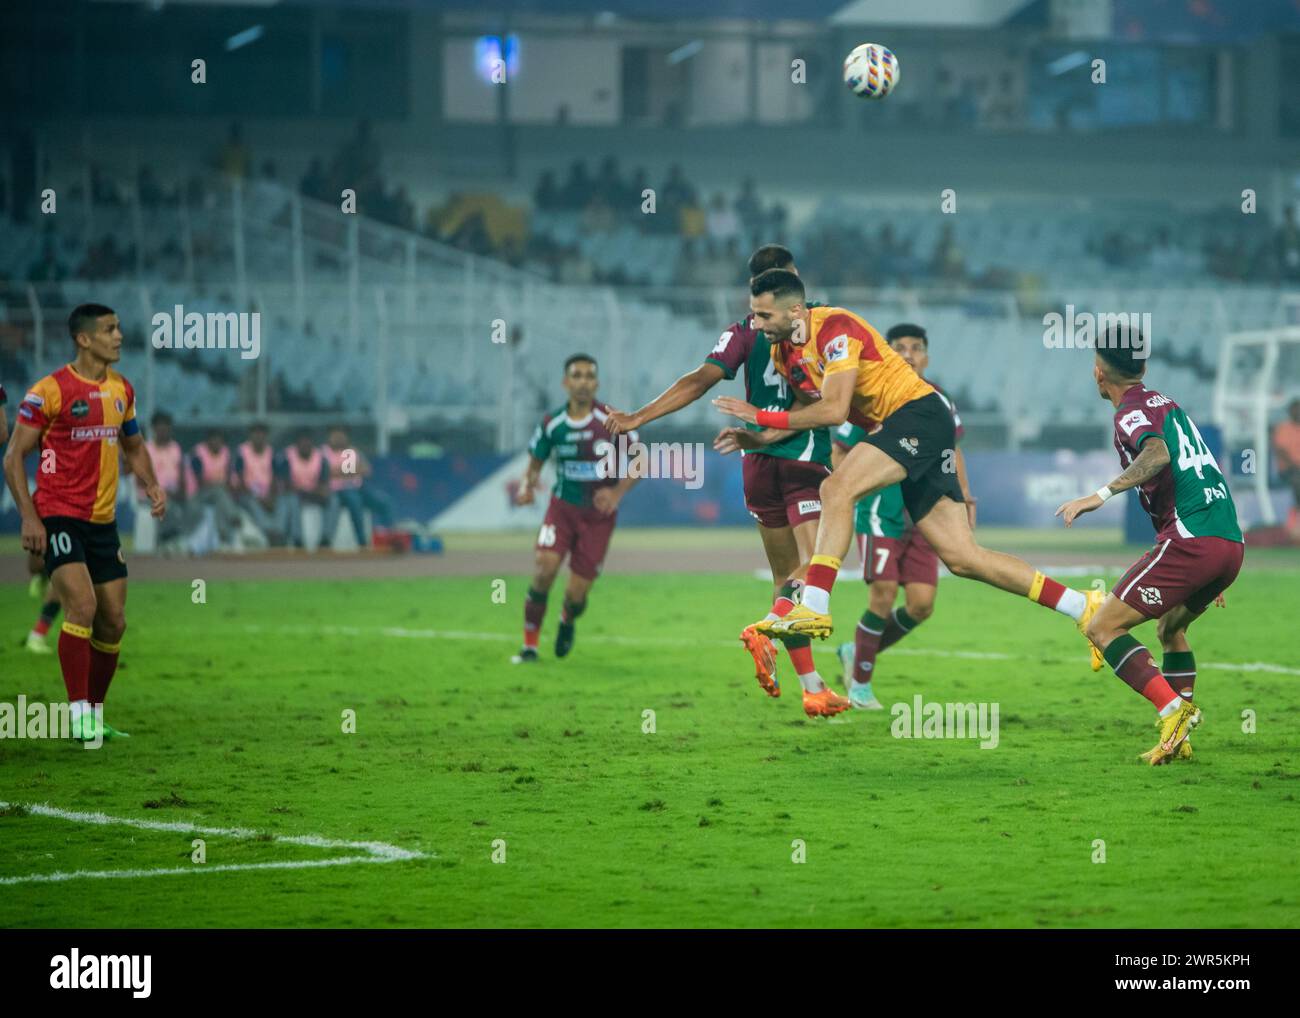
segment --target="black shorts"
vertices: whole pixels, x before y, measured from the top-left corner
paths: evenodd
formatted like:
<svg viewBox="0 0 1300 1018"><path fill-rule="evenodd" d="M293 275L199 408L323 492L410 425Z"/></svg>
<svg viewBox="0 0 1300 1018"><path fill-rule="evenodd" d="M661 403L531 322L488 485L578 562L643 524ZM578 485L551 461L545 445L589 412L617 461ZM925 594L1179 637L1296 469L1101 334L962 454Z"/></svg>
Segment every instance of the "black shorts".
<svg viewBox="0 0 1300 1018"><path fill-rule="evenodd" d="M128 573L115 522L95 523L64 516L42 517L46 530L45 572L50 576L60 566L76 562L85 564L93 584L101 584L126 577Z"/></svg>
<svg viewBox="0 0 1300 1018"><path fill-rule="evenodd" d="M880 430L865 437L864 441L886 453L908 472L900 486L904 504L913 521L920 521L942 496L946 496L959 503L964 502L956 471L956 436L952 412L936 392L905 404L885 419Z"/></svg>

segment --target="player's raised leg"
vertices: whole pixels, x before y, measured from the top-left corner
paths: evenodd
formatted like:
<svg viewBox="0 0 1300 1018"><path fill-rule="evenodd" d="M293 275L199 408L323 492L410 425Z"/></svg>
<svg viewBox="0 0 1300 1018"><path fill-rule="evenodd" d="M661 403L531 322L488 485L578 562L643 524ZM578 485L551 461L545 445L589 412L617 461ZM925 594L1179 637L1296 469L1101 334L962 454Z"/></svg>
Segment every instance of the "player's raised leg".
<svg viewBox="0 0 1300 1018"><path fill-rule="evenodd" d="M1011 593L1026 596L1032 601L1072 618L1082 634L1099 608L1104 596L1099 590L1081 591L1068 587L1036 570L1032 565L1016 556L983 547L975 541L965 507L945 496L938 499L931 510L917 523L917 528L933 547L943 562L954 575L981 581Z"/></svg>
<svg viewBox="0 0 1300 1018"><path fill-rule="evenodd" d="M1158 744L1140 757L1151 765L1167 763L1176 756L1194 728L1201 722L1201 710L1173 689L1155 662L1148 649L1129 632L1135 626L1147 621L1148 617L1112 594L1107 597L1086 628L1089 639L1102 650L1105 660L1122 680L1151 703L1157 709L1160 734Z"/></svg>

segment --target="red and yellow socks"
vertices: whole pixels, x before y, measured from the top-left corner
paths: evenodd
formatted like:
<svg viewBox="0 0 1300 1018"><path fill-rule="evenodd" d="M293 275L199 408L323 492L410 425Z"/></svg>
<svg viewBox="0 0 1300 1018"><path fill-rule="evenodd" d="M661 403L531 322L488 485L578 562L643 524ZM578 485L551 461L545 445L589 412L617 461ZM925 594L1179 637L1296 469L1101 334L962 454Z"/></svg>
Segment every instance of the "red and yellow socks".
<svg viewBox="0 0 1300 1018"><path fill-rule="evenodd" d="M74 624L65 620L62 625L58 643L58 656L69 702L89 700L89 690L91 663L91 628Z"/></svg>
<svg viewBox="0 0 1300 1018"><path fill-rule="evenodd" d="M771 609L765 618L769 621L784 617L795 605L798 592L803 586L803 581L792 579L786 581L780 589Z"/></svg>
<svg viewBox="0 0 1300 1018"><path fill-rule="evenodd" d="M802 599L802 605L819 614L827 614L829 610L829 598L841 564L841 559L827 555L813 555L806 576Z"/></svg>
<svg viewBox="0 0 1300 1018"><path fill-rule="evenodd" d="M1114 639L1103 652L1105 659L1119 677L1134 690L1149 700L1162 716L1167 715L1171 710L1183 702L1157 667L1148 649L1133 636L1127 633Z"/></svg>
<svg viewBox="0 0 1300 1018"><path fill-rule="evenodd" d="M826 688L825 683L818 673L814 663L810 637L791 635L784 638L785 647L798 676L802 687L806 692L815 693Z"/></svg>
<svg viewBox="0 0 1300 1018"><path fill-rule="evenodd" d="M1068 587L1039 572L1035 572L1033 581L1027 595L1030 600L1053 609L1078 621L1086 608L1087 600L1083 593Z"/></svg>

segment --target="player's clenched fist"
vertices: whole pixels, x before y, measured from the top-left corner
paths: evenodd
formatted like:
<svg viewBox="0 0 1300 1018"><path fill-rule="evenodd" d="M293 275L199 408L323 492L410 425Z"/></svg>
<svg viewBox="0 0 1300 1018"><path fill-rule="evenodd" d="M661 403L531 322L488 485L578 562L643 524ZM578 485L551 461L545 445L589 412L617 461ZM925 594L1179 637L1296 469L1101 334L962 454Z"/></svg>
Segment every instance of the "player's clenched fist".
<svg viewBox="0 0 1300 1018"><path fill-rule="evenodd" d="M519 483L515 498L515 504L521 506L533 504L535 493L533 485L530 478L526 477Z"/></svg>

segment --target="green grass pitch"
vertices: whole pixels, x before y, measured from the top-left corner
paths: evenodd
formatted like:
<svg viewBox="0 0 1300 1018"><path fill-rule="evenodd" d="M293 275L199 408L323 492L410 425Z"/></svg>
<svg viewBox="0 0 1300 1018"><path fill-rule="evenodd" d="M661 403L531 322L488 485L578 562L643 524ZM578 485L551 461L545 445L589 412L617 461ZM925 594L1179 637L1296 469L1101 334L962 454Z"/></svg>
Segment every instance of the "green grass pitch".
<svg viewBox="0 0 1300 1018"><path fill-rule="evenodd" d="M133 872L129 877L0 886L0 926L1016 926L1296 926L1300 919L1300 875L1293 863L1300 832L1300 689L1294 625L1300 569L1251 570L1251 557L1224 610L1214 609L1192 631L1205 717L1192 762L1151 770L1134 759L1155 740L1150 707L1108 672L1090 673L1083 644L1066 619L972 582L942 580L936 617L880 660L876 686L882 701L997 702L1000 743L984 750L973 740L892 738L889 712L856 713L840 724L805 720L786 657L782 699L763 697L734 634L765 607L766 587L749 575L607 576L596 585L571 658L550 658L560 597L554 592L539 666L513 667L526 578L508 577L505 604L494 603L491 578L335 583L209 583L206 604L192 604L189 584L133 583L122 667L109 700L108 719L134 736L92 752L54 741L0 741L0 801L250 832L206 837L206 863L192 863L194 832L94 826L7 807L0 816L0 879L79 870ZM22 587L0 585L0 701L63 697L56 658L35 658L15 646L35 612ZM299 835L390 844L423 856L389 863L203 872L204 867L321 860L356 852L280 840ZM865 603L862 584L841 581L832 604L845 639ZM831 639L818 656L824 675L839 675ZM356 711L356 734L341 731L346 710ZM1254 711L1255 732L1243 732L1243 711Z"/></svg>

